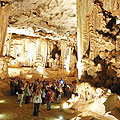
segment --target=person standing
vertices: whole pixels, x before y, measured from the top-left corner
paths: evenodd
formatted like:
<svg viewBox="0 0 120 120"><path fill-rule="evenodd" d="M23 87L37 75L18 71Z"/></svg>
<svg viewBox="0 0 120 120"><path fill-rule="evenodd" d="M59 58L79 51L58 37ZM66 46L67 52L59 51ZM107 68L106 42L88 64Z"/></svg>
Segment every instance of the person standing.
<svg viewBox="0 0 120 120"><path fill-rule="evenodd" d="M51 91L49 89L46 97L47 105L47 110L51 110Z"/></svg>
<svg viewBox="0 0 120 120"><path fill-rule="evenodd" d="M42 105L46 104L46 96L45 89L43 89L42 94Z"/></svg>
<svg viewBox="0 0 120 120"><path fill-rule="evenodd" d="M22 83L20 87L18 90L18 98L19 106L22 107L22 105L24 94L24 88Z"/></svg>
<svg viewBox="0 0 120 120"><path fill-rule="evenodd" d="M29 102L30 97L31 95L29 87L29 86L28 82L25 88L25 104L28 104Z"/></svg>
<svg viewBox="0 0 120 120"><path fill-rule="evenodd" d="M33 116L38 116L39 111L40 103L42 103L42 101L41 96L39 92L36 92L34 97L33 100L34 105L33 112Z"/></svg>
<svg viewBox="0 0 120 120"><path fill-rule="evenodd" d="M14 84L12 79L10 82L10 95L11 97L14 93Z"/></svg>

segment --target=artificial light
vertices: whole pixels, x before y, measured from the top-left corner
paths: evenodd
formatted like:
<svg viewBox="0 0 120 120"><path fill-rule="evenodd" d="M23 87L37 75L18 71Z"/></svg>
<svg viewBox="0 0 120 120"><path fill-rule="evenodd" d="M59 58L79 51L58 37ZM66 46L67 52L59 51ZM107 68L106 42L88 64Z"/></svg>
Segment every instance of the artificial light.
<svg viewBox="0 0 120 120"><path fill-rule="evenodd" d="M0 100L0 103L5 103L5 100Z"/></svg>

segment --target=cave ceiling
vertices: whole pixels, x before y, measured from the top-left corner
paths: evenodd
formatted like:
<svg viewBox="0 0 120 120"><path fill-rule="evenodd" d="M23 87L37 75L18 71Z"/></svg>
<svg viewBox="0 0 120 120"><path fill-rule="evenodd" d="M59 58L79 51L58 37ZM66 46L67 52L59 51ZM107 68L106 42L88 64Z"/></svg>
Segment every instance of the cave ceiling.
<svg viewBox="0 0 120 120"><path fill-rule="evenodd" d="M8 24L8 28L9 32L14 33L15 33L16 29L24 29L24 31L28 31L27 30L31 31L30 35L31 33L32 35L32 31L37 34L40 33L49 33L53 32L57 34L64 35L67 33L74 34L76 34L77 25L76 10L76 1L74 0L8 0L8 2L10 2L12 6L9 17ZM11 27L14 30L12 31L11 32ZM19 31L18 32L19 34Z"/></svg>

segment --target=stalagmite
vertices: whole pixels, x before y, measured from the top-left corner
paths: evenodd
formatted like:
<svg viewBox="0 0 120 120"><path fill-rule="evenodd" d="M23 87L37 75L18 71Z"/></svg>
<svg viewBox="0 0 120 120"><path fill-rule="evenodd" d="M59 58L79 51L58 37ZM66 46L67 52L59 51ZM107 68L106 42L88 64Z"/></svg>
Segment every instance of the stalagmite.
<svg viewBox="0 0 120 120"><path fill-rule="evenodd" d="M66 43L65 42L61 42L61 54L62 58L61 59L62 68L64 71L65 67L64 69L65 63L65 59L66 47Z"/></svg>
<svg viewBox="0 0 120 120"><path fill-rule="evenodd" d="M41 40L42 40L41 38L38 42L37 40L38 51L37 52L36 63L37 67L41 67L39 68L43 67L43 62L42 64L43 60L43 59L41 55Z"/></svg>
<svg viewBox="0 0 120 120"><path fill-rule="evenodd" d="M81 61L83 55L86 51L88 47L89 41L86 41L84 38L84 31L85 17L87 15L92 11L93 7L93 3L91 1L87 0L77 0L77 41L78 55L78 66L77 64L78 68L78 79L82 78L81 77L82 68L81 70L82 67L80 66L82 66Z"/></svg>
<svg viewBox="0 0 120 120"><path fill-rule="evenodd" d="M66 62L66 71L69 72L70 72L69 65L70 67L70 63L71 51L71 47L68 47L68 50Z"/></svg>

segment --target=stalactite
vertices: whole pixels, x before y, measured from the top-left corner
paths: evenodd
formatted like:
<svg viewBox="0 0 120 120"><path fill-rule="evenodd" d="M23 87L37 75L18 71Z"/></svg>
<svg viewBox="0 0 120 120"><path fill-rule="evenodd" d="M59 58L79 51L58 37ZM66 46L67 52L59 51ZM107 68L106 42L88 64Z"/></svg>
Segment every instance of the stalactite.
<svg viewBox="0 0 120 120"><path fill-rule="evenodd" d="M83 18L79 20L84 20L84 22L79 21L77 22L82 22L77 25L82 28L79 29L83 32L80 32L80 36L83 36L83 39L82 37L78 38L81 40L88 41L87 48L82 51L85 53L85 54L83 58L86 64L84 65L88 75L94 77L91 79L95 79L94 82L96 82L96 80L99 80L100 86L106 87L111 89L114 93L115 89L112 89L113 87L116 88L116 93L118 93L117 88L118 87L114 84L107 85L108 81L114 81L114 79L119 79L120 73L120 67L119 69L120 63L119 58L120 53L119 42L119 36L120 32L119 21L118 23L116 22L119 18L120 15L119 14L120 9L119 4L120 6L120 0L94 0L94 2L92 1L88 1L94 4L92 8L93 8L91 12L88 14L84 12L83 13L84 15L82 16L82 13L79 13L82 17ZM82 1L81 11L83 10L82 6L84 6L85 9L86 7L86 1L84 2ZM99 66L103 67L100 70L99 68L98 70ZM84 45L85 42L84 41L82 45ZM82 24L81 26L78 25ZM89 56L88 54L89 52Z"/></svg>

